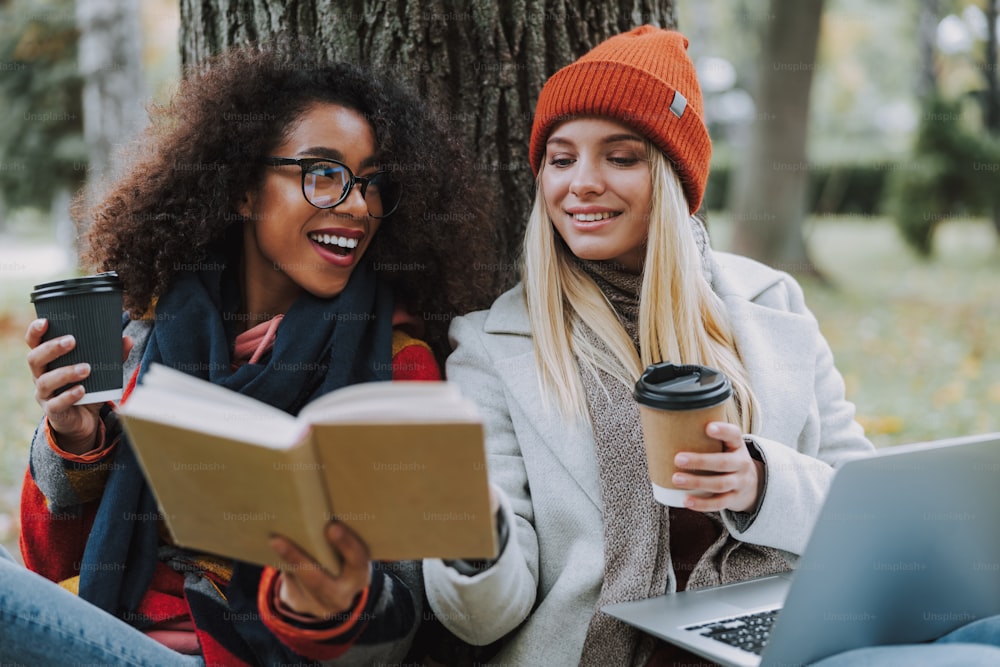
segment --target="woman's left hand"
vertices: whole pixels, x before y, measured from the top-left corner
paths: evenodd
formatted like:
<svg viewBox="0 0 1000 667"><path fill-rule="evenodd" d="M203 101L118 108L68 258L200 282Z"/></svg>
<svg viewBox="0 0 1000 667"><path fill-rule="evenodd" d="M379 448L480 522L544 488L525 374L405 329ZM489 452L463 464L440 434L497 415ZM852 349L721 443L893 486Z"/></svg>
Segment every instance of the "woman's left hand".
<svg viewBox="0 0 1000 667"><path fill-rule="evenodd" d="M706 433L709 437L722 441L725 451L720 453L706 453L680 452L675 457L675 465L680 471L673 474L672 481L678 489L711 493L706 496L688 495L684 505L690 509L703 512L727 510L743 512L753 509L757 504L764 473L763 463L752 458L739 428L735 425L723 422L710 422L706 427ZM707 471L717 473L713 475L687 474Z"/></svg>
<svg viewBox="0 0 1000 667"><path fill-rule="evenodd" d="M281 602L296 613L305 614L326 620L350 610L357 596L371 583L371 572L369 555L365 543L343 524L332 522L326 528L326 537L329 544L341 557L341 573L337 576L332 575L290 540L280 536L272 537L270 544L283 562L279 593Z"/></svg>

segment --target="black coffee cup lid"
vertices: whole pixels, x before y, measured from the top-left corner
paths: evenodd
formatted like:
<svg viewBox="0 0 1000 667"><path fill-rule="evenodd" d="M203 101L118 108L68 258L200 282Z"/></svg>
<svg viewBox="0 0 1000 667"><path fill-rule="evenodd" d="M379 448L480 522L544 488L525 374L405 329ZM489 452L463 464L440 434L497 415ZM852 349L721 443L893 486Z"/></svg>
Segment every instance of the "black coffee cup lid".
<svg viewBox="0 0 1000 667"><path fill-rule="evenodd" d="M31 303L39 300L67 296L115 291L121 291L122 285L116 272L107 272L94 275L48 282L35 285L31 294Z"/></svg>
<svg viewBox="0 0 1000 667"><path fill-rule="evenodd" d="M714 406L728 399L732 394L732 387L728 378L718 370L709 367L697 365L677 365L670 362L649 365L636 383L633 396L641 404L656 408L670 410L690 410Z"/></svg>

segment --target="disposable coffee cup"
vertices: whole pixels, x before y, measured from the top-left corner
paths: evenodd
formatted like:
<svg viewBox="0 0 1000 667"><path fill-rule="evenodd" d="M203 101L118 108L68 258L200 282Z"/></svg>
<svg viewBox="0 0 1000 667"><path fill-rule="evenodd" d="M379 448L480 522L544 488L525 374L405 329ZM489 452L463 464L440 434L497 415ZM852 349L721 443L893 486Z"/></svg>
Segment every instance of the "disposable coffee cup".
<svg viewBox="0 0 1000 667"><path fill-rule="evenodd" d="M728 378L718 370L698 365L678 365L668 362L648 366L636 383L633 396L638 403L650 477L654 498L663 505L682 507L687 496L700 494L687 490L675 489L671 478L677 470L674 464L674 456L681 452L708 453L721 452L725 449L722 441L708 437L705 432L708 422L725 420L726 407L732 396L732 387ZM694 473L684 471L688 474L713 474L709 473Z"/></svg>
<svg viewBox="0 0 1000 667"><path fill-rule="evenodd" d="M31 294L37 317L48 319L48 327L42 340L48 340L67 335L74 335L77 344L72 350L51 362L47 370L82 363L90 364L92 373L81 383L72 383L59 389L56 394L78 384L82 384L86 392L77 405L117 400L121 398L123 389L122 354L122 286L116 273L111 272L45 283L35 286Z"/></svg>

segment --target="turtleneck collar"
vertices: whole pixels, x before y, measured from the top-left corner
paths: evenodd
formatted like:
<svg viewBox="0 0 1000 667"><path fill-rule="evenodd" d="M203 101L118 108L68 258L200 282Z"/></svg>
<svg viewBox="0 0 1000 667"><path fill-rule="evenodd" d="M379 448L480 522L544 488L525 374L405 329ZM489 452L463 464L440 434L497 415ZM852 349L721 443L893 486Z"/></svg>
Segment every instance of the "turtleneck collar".
<svg viewBox="0 0 1000 667"><path fill-rule="evenodd" d="M620 263L614 261L580 260L579 265L594 281L613 307L633 342L638 346L638 328L639 298L643 275L627 271ZM701 220L692 215L689 219L701 260L702 273L707 282L711 282L712 276L711 262L708 255L710 247L707 232Z"/></svg>

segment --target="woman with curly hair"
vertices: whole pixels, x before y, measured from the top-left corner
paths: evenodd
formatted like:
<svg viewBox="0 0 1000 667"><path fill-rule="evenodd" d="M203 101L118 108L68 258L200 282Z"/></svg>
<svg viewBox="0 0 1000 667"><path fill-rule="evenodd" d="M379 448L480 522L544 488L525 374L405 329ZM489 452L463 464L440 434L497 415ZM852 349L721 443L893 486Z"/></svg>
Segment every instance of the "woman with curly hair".
<svg viewBox="0 0 1000 667"><path fill-rule="evenodd" d="M86 260L99 271L117 271L125 290L126 399L152 363L166 364L295 414L311 399L345 385L369 380L438 380L450 315L479 306L492 297L491 273L470 271L475 259L489 262L489 248L470 233L490 215L489 196L479 191L457 144L413 94L353 65L318 63L311 48L244 47L219 57L185 79L169 106L155 110L126 173L87 217ZM406 658L423 613L419 565L370 562L364 543L342 524L328 525L328 544L342 556L344 568L334 577L283 536L270 543L285 566L280 572L181 549L162 536L157 507L110 403L79 405L89 364L47 371L47 365L76 345L71 335L43 342L47 322L40 318L27 328L28 360L44 418L36 433L22 497L22 553L28 570L0 557L0 654L24 663L235 664L398 662Z"/></svg>

